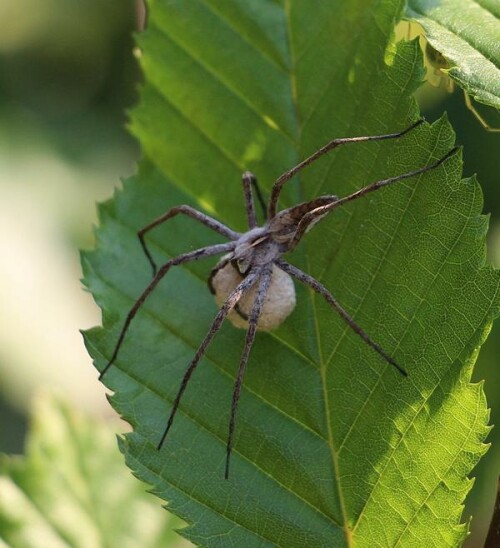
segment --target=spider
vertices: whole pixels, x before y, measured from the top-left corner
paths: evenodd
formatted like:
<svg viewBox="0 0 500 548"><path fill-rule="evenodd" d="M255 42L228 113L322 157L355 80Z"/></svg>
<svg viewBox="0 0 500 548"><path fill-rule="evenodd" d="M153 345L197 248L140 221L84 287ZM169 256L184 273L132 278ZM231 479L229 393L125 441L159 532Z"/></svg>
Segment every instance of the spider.
<svg viewBox="0 0 500 548"><path fill-rule="evenodd" d="M405 36L407 42L417 38L424 56L427 83L434 88L443 88L449 95L455 91L455 81L449 75L450 69L454 68L453 64L442 52L438 50L428 41L428 37L423 27L415 20L409 20L405 21L400 21L396 28L396 34L399 38ZM463 88L464 103L467 108L486 131L496 133L500 132L500 127L496 127L486 119L492 117L497 120L500 113L500 109L491 106L488 108L485 103L481 104L474 100L475 99Z"/></svg>
<svg viewBox="0 0 500 548"><path fill-rule="evenodd" d="M128 312L110 360L100 374L101 380L116 359L130 325L137 312L171 267L208 257L225 254L213 270L209 278L209 287L217 294L223 291L216 278L224 273L234 274L222 298L223 302L209 330L185 372L172 407L168 422L156 449L161 449L172 426L181 398L194 371L223 322L231 312L237 312L248 327L233 391L225 460L225 478L229 479L229 473L237 407L250 352L256 336L257 328L271 329L280 324L293 308L295 297L290 276L301 282L323 297L360 338L401 374L406 377L408 373L361 328L321 282L284 260L282 255L294 250L306 232L332 211L369 193L403 180L435 169L456 152L457 146L437 161L424 167L372 183L342 198L327 194L278 212L278 202L283 186L299 172L334 148L347 144L400 138L424 122L422 118L402 131L382 135L334 139L294 167L281 175L274 183L267 206L264 201L255 176L247 171L242 176L248 231L240 233L188 205L175 206L143 228L138 233L140 244L152 268L153 278ZM188 216L227 238L230 242L208 246L173 257L158 268L146 244L145 237L150 230L179 214ZM258 226L252 188L256 192L258 200L268 216L264 226ZM282 297L286 305L279 311L274 311L273 295L283 287L287 287ZM252 297L246 313L239 305L246 298Z"/></svg>
<svg viewBox="0 0 500 548"><path fill-rule="evenodd" d="M425 46L425 57L431 67L428 71L428 82L434 87L439 87L444 81L444 87L448 93L453 93L455 88L455 83L449 76L447 72L452 66L446 57L432 46L427 40ZM500 132L500 127L491 126L486 119L473 104L469 94L465 89L463 90L465 106L470 111L485 130L494 133Z"/></svg>

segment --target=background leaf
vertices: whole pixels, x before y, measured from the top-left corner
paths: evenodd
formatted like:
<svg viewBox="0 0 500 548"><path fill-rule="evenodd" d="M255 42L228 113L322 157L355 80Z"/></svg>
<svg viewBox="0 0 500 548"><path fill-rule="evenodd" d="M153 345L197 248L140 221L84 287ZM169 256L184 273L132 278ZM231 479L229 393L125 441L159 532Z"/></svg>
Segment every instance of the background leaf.
<svg viewBox="0 0 500 548"><path fill-rule="evenodd" d="M190 382L167 444L161 452L155 450L184 371L217 310L205 284L211 261L173 270L144 307L128 336L117 363L103 379L113 391L112 405L135 428L121 442L129 467L169 503L169 508L191 524L182 534L201 545L367 546L421 543L455 546L465 536L465 526L458 526L464 497L471 484L465 478L485 448L487 413L481 386L469 384L472 365L498 306L498 275L484 266L486 219L480 215L483 200L475 179L460 181L461 161L456 155L441 168L418 179L407 181L340 210L311 231L289 260L321 279L373 337L410 372L404 380L367 347L326 305L300 286L296 311L276 332L257 335L241 401L231 479L223 481L226 434L233 381L245 334L228 325L220 333ZM191 203L241 231L246 226L239 178L245 169L254 170L267 192L279 174L335 136L374 134L402 129L418 116L411 94L422 79L421 56L416 43L391 44L391 34L401 9L400 1L316 2L168 1L151 2L148 31L139 37L145 78L140 105L132 113L132 130L141 142L145 156L136 177L126 181L114 200L102 206L97 250L83 255L85 282L103 310L104 328L86 333L87 347L101 370L110 356L125 314L149 280L150 272L134 233L167 208L180 203ZM313 165L283 195L283 205L324 193L343 195L374 180L430 163L452 148L454 136L445 118L432 126L424 125L400 141L347 147ZM175 219L151 235L152 248L159 260L221 239L186 219Z"/></svg>
<svg viewBox="0 0 500 548"><path fill-rule="evenodd" d="M421 0L407 0L406 16L422 25L428 42L448 60L450 67L446 72L461 87L477 101L500 109L500 4L494 0L441 0L437 1Z"/></svg>
<svg viewBox="0 0 500 548"><path fill-rule="evenodd" d="M2 456L0 462L0 539L12 548L58 547L119 546L130 547L183 546L179 538L173 531L173 527L183 525L175 516L168 520L144 485L132 479L126 471L114 442L111 429L94 420L87 419L76 413L69 407L45 395L38 397L33 412L32 430L27 440L25 457Z"/></svg>

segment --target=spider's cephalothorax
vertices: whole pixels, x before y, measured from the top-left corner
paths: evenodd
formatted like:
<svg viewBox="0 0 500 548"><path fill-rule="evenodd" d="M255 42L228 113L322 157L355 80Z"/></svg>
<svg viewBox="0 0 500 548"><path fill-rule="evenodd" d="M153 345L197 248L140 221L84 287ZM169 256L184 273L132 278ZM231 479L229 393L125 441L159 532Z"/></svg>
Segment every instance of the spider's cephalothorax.
<svg viewBox="0 0 500 548"><path fill-rule="evenodd" d="M104 375L115 361L131 322L139 309L171 267L214 255L224 255L209 276L209 286L216 295L220 308L208 332L194 356L184 375L163 434L158 444L160 450L171 427L183 393L193 372L224 320L234 312L232 320L236 325L248 328L233 392L226 456L225 477L228 479L236 412L244 375L257 329L274 329L291 313L295 304L295 295L292 278L305 284L321 295L361 338L387 362L405 376L407 372L360 327L320 281L285 261L282 256L296 247L303 235L325 216L336 208L378 189L436 168L455 152L456 147L430 165L396 176L377 181L345 197L322 196L278 212L277 207L282 186L296 174L324 154L341 145L358 142L383 140L401 137L424 121L419 120L408 128L396 133L364 137L357 137L333 140L293 168L281 175L275 182L267 206L264 201L254 176L247 171L242 177L248 225L248 232L240 233L187 205L174 207L138 232L139 240L153 271L153 278L128 313L113 352L100 377ZM227 238L230 242L208 246L171 258L158 269L145 243L145 235L152 229L178 214L187 215ZM254 190L267 218L263 226L258 227L252 191Z"/></svg>
<svg viewBox="0 0 500 548"><path fill-rule="evenodd" d="M253 268L275 262L285 253L292 250L299 240L295 238L301 221L305 215L321 206L332 203L339 198L333 196L324 196L281 211L261 227L256 227L241 235L236 244L234 251L225 256L212 271L208 281L210 290L215 294L217 304L222 305L231 292ZM295 291L293 281L290 275L273 263L267 294L263 303L257 327L262 330L271 330L277 328L293 310L295 303ZM227 317L237 327L248 328L248 321L257 290L254 285L240 300ZM322 216L315 216L309 223L306 230L312 227ZM245 173L243 177L251 181L255 181L251 173Z"/></svg>

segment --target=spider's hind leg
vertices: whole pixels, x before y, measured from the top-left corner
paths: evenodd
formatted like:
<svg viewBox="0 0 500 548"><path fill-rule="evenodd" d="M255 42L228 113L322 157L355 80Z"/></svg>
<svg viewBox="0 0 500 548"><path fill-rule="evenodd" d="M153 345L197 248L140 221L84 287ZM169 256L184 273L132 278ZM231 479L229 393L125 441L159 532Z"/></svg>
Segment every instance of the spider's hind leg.
<svg viewBox="0 0 500 548"><path fill-rule="evenodd" d="M185 372L171 410L167 425L157 446L158 450L162 447L173 422L182 396L190 379L200 360L205 353L209 345L220 328L229 313L237 303L248 291L256 282L261 273L262 269L257 269L251 271L248 275L231 293L222 305L209 330L209 331L200 345L193 359Z"/></svg>
<svg viewBox="0 0 500 548"><path fill-rule="evenodd" d="M241 357L237 376L234 387L227 445L226 456L225 479L228 479L229 475L230 459L232 451L236 412L241 392L242 384L248 361L250 352L254 342L258 323L262 310L265 298L268 291L272 273L272 265L268 265L264 270L261 276L256 296L248 321L248 329L243 352Z"/></svg>

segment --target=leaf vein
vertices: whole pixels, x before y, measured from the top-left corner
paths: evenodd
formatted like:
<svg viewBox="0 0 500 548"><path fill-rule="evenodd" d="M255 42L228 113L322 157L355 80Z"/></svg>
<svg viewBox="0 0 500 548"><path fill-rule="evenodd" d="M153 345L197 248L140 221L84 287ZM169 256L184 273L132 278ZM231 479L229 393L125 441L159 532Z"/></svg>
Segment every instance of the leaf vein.
<svg viewBox="0 0 500 548"><path fill-rule="evenodd" d="M170 40L206 72L216 80L242 103L253 111L261 120L267 126L265 115L261 112L257 106L241 93L220 73L216 71L213 67L202 61L203 60L191 52L186 45L182 43L163 28L158 25L153 25L151 22L150 26L153 27ZM295 143L293 136L288 133L273 117L273 119L278 131L292 143Z"/></svg>

